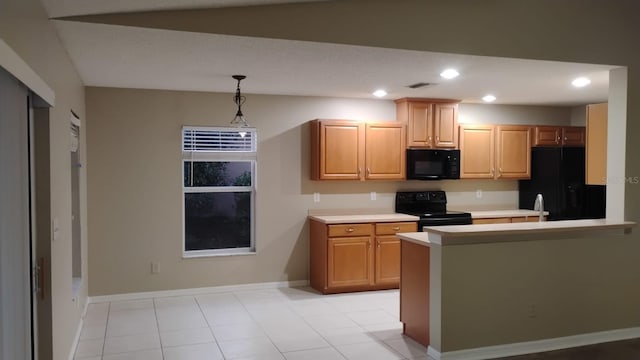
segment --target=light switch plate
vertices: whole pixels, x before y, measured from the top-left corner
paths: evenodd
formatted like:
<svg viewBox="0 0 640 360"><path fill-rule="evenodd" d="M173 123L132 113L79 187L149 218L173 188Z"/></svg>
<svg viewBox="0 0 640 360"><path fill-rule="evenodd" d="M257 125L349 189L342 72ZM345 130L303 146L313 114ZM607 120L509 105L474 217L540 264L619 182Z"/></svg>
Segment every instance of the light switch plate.
<svg viewBox="0 0 640 360"><path fill-rule="evenodd" d="M316 192L314 192L313 195L313 201L317 203L318 202L320 202L320 193Z"/></svg>
<svg viewBox="0 0 640 360"><path fill-rule="evenodd" d="M377 200L377 193L375 192L371 192L370 195L370 199L373 201Z"/></svg>

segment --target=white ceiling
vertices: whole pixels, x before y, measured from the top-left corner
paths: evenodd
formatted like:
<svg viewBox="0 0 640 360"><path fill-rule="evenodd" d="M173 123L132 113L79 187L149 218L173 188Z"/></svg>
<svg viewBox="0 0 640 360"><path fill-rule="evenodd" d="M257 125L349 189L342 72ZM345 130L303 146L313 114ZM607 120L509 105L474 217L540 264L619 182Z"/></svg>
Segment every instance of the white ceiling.
<svg viewBox="0 0 640 360"><path fill-rule="evenodd" d="M208 34L54 20L61 39L85 84L92 86L227 92L234 92L236 83L230 75L241 74L248 76L241 84L243 93L372 98L371 92L382 87L390 94L386 98L417 97L451 98L469 102L480 102L483 95L492 92L498 99L495 103L514 104L575 105L607 100L608 91L608 71L612 66L482 57L332 44ZM51 16L61 16L103 12L151 10L181 7L244 5L288 2L267 0L143 0L136 1L80 0L43 0ZM447 67L455 67L462 75L450 81L440 78L439 73ZM588 76L592 81L592 85L578 89L571 86L571 80L579 76ZM419 82L437 83L428 88L410 89L405 86Z"/></svg>

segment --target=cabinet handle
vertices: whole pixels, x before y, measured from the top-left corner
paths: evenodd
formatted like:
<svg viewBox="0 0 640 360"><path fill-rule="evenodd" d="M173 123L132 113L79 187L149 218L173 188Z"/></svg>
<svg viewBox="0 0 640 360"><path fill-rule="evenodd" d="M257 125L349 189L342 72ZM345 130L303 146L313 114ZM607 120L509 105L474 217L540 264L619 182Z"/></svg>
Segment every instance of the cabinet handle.
<svg viewBox="0 0 640 360"><path fill-rule="evenodd" d="M436 143L439 143L439 136L436 136Z"/></svg>
<svg viewBox="0 0 640 360"><path fill-rule="evenodd" d="M502 168L500 166L499 169L498 177L501 177L503 172Z"/></svg>
<svg viewBox="0 0 640 360"><path fill-rule="evenodd" d="M377 247L380 248L380 240L377 240Z"/></svg>
<svg viewBox="0 0 640 360"><path fill-rule="evenodd" d="M490 173L491 176L493 177L495 173L495 169L493 168L491 168Z"/></svg>
<svg viewBox="0 0 640 360"><path fill-rule="evenodd" d="M361 176L361 168L358 168L358 172L357 173L359 179Z"/></svg>
<svg viewBox="0 0 640 360"><path fill-rule="evenodd" d="M368 246L370 249L371 245L371 240L368 240Z"/></svg>
<svg viewBox="0 0 640 360"><path fill-rule="evenodd" d="M431 144L432 138L433 137L429 136L428 139L427 143L430 144Z"/></svg>
<svg viewBox="0 0 640 360"><path fill-rule="evenodd" d="M393 226L392 230L397 231L401 230L400 229L400 227L398 226L394 227Z"/></svg>
<svg viewBox="0 0 640 360"><path fill-rule="evenodd" d="M348 233L354 232L354 228L349 228L345 230L347 231L345 232L350 232Z"/></svg>
<svg viewBox="0 0 640 360"><path fill-rule="evenodd" d="M564 139L564 141L567 141L568 139L569 138L565 136Z"/></svg>
<svg viewBox="0 0 640 360"><path fill-rule="evenodd" d="M561 139L560 134L557 138L556 143L557 145L559 143Z"/></svg>
<svg viewBox="0 0 640 360"><path fill-rule="evenodd" d="M370 168L368 166L366 172L367 170L367 176L370 176L371 172Z"/></svg>

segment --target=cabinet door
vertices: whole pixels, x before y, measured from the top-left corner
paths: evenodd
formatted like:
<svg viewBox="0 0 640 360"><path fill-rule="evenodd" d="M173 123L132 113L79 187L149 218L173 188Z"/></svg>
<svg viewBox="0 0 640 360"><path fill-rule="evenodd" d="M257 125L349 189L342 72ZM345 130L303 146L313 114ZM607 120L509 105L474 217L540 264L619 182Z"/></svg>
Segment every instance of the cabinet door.
<svg viewBox="0 0 640 360"><path fill-rule="evenodd" d="M364 162L364 129L362 124L353 122L343 121L324 121L320 123L319 179L332 179L339 180L360 179Z"/></svg>
<svg viewBox="0 0 640 360"><path fill-rule="evenodd" d="M419 102L413 102L409 104L408 131L409 135L408 140L408 147L431 147L433 144L433 140L432 136L433 132L432 125L433 127L433 106L431 103Z"/></svg>
<svg viewBox="0 0 640 360"><path fill-rule="evenodd" d="M340 287L349 286L368 285L372 284L373 273L373 259L371 245L371 237L346 237L342 238L328 238L328 252L327 256L328 264L327 274L328 278L328 287Z"/></svg>
<svg viewBox="0 0 640 360"><path fill-rule="evenodd" d="M534 129L534 135L533 146L558 146L562 145L561 138L562 127L546 126L536 126Z"/></svg>
<svg viewBox="0 0 640 360"><path fill-rule="evenodd" d="M382 284L399 284L400 276L400 241L395 235L377 236L376 238L375 263L375 282L377 285Z"/></svg>
<svg viewBox="0 0 640 360"><path fill-rule="evenodd" d="M441 148L458 148L458 127L457 114L458 104L434 104L434 111L435 114L434 119L434 147Z"/></svg>
<svg viewBox="0 0 640 360"><path fill-rule="evenodd" d="M406 160L405 162L406 151L405 140L406 138L404 125L399 123L391 122L387 123L366 124L365 149L365 178L375 180L379 179L390 180L403 180L405 177Z"/></svg>
<svg viewBox="0 0 640 360"><path fill-rule="evenodd" d="M585 146L585 127L562 127L562 142L563 146Z"/></svg>
<svg viewBox="0 0 640 360"><path fill-rule="evenodd" d="M498 171L495 178L516 179L529 179L531 176L531 129L527 126L508 125L506 126L498 126L496 131L497 139L496 160Z"/></svg>
<svg viewBox="0 0 640 360"><path fill-rule="evenodd" d="M461 178L475 178L477 179L485 178L493 179L495 174L494 155L494 127L490 125L460 125L460 132L461 171Z"/></svg>
<svg viewBox="0 0 640 360"><path fill-rule="evenodd" d="M607 167L607 133L608 103L587 105L586 134L586 183L590 185L606 185Z"/></svg>

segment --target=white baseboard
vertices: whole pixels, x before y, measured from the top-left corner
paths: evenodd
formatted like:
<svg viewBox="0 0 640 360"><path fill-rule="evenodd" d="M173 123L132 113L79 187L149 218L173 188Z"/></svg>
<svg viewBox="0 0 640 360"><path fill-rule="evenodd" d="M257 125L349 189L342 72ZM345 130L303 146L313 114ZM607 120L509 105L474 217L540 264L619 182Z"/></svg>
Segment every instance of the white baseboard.
<svg viewBox="0 0 640 360"><path fill-rule="evenodd" d="M110 295L96 296L90 297L88 302L93 303L128 300L135 300L162 297L184 296L237 291L243 291L260 290L293 287L306 286L310 283L308 280L273 282L220 286L169 290L131 293Z"/></svg>
<svg viewBox="0 0 640 360"><path fill-rule="evenodd" d="M548 339L500 345L446 352L442 353L430 346L427 353L430 360L476 360L489 359L535 353L609 342L636 338L640 338L640 327L613 330Z"/></svg>

